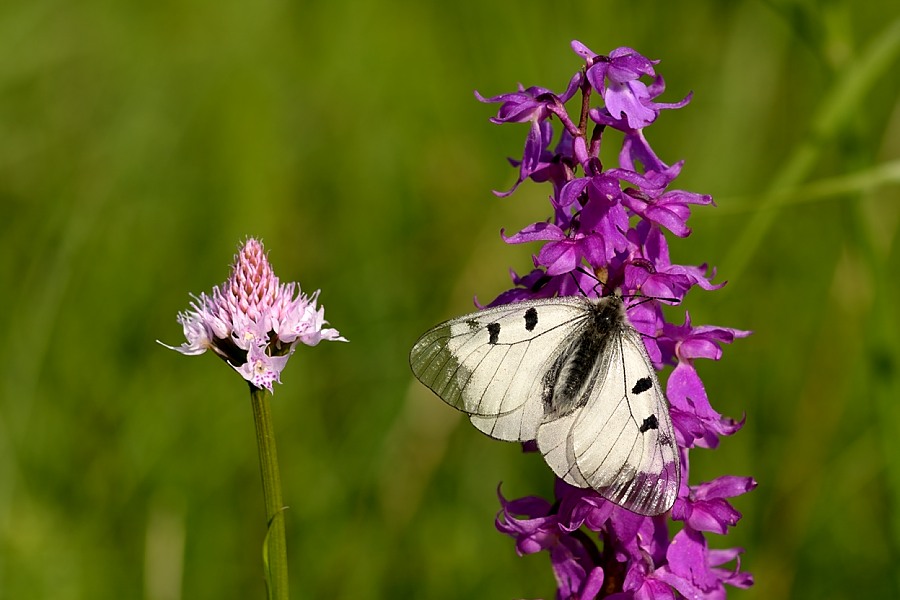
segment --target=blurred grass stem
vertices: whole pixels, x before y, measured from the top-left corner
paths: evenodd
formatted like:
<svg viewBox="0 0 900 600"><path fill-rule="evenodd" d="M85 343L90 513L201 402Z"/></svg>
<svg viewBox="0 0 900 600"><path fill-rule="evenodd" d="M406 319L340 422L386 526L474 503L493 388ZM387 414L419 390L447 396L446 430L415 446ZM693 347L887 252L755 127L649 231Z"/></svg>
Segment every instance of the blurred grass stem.
<svg viewBox="0 0 900 600"><path fill-rule="evenodd" d="M266 573L268 596L269 600L285 600L289 598L284 516L280 476L269 397L265 390L251 386L251 400L256 431L267 523L268 528L263 549L263 557Z"/></svg>
<svg viewBox="0 0 900 600"><path fill-rule="evenodd" d="M874 85L889 74L900 51L900 18L888 24L881 35L876 36L853 63L852 68L845 68L824 99L812 120L811 131L806 140L795 148L784 162L784 167L773 178L769 190L758 203L758 209L780 208L786 198L778 192L785 189L795 188L808 177L826 147L832 142L850 118L862 110L865 95L870 92ZM723 262L723 269L731 277L738 279L760 247L764 237L778 216L778 210L757 210Z"/></svg>
<svg viewBox="0 0 900 600"><path fill-rule="evenodd" d="M877 417L876 422L885 457L900 456L900 446L896 432L896 424L900 418L900 405L896 402L900 394L900 378L897 373L900 362L900 342L897 337L896 298L891 295L888 284L892 276L886 259L890 249L879 251L873 224L875 217L866 213L861 196L843 205L847 217L848 237L860 259L872 288L872 304L868 311L864 340L865 353L861 358L865 375L863 394L871 394ZM900 518L897 513L900 508L900 464L895 460L887 459L883 466L888 492L888 510L884 516L887 526L891 528L893 535L887 536L889 560L894 565L900 558ZM900 573L895 571L892 578L895 597L900 597Z"/></svg>

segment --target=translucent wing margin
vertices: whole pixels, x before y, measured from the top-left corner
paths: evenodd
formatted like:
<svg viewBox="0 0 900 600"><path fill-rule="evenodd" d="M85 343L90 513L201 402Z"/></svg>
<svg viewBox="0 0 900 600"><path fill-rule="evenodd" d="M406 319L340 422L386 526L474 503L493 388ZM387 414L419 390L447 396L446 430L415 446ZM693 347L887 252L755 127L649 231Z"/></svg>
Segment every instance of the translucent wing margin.
<svg viewBox="0 0 900 600"><path fill-rule="evenodd" d="M589 314L589 303L582 297L565 297L514 303L463 316L438 325L421 336L410 352L410 365L416 377L450 405L470 415L472 424L493 438L510 441L534 440L545 413L543 402L544 384L543 377L549 365L577 339Z"/></svg>

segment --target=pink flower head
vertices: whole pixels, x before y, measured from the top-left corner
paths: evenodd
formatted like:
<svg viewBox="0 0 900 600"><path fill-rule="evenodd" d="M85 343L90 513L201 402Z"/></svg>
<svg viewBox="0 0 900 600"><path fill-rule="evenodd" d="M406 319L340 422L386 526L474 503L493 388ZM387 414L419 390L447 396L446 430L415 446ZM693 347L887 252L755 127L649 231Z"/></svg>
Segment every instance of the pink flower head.
<svg viewBox="0 0 900 600"><path fill-rule="evenodd" d="M211 350L223 359L253 386L273 391L273 382L280 382L280 374L298 342L313 346L322 340L347 341L334 328L325 328L324 308L316 306L319 290L309 296L303 294L297 283L281 284L268 261L262 242L249 237L236 256L230 276L224 284L214 287L210 295L202 293L191 302L189 310L179 313L177 320L183 327L187 342L177 347L160 344L187 355L196 355Z"/></svg>

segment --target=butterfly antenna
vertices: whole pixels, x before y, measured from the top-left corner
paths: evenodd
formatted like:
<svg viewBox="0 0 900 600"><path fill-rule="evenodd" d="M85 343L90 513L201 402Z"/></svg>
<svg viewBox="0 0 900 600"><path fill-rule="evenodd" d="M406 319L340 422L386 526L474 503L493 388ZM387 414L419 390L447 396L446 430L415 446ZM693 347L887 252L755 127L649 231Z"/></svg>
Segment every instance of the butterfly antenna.
<svg viewBox="0 0 900 600"><path fill-rule="evenodd" d="M599 279L596 274L588 270L581 266L578 266L575 270L590 278L595 280L597 283L592 287L592 291L598 295L596 296L602 296L604 282ZM580 285L580 284L573 274L572 276L584 296L589 296Z"/></svg>
<svg viewBox="0 0 900 600"><path fill-rule="evenodd" d="M670 297L662 297L648 296L641 294L628 294L626 295L621 295L622 299L639 299L638 301L630 305L629 308L633 308L650 301L657 301L671 303L674 305L679 305L682 299Z"/></svg>
<svg viewBox="0 0 900 600"><path fill-rule="evenodd" d="M587 297L588 295L586 291L582 288L578 279L574 274L574 272L570 271L569 274L576 286L579 290L583 296ZM581 267L577 267L576 270L583 273L586 271Z"/></svg>

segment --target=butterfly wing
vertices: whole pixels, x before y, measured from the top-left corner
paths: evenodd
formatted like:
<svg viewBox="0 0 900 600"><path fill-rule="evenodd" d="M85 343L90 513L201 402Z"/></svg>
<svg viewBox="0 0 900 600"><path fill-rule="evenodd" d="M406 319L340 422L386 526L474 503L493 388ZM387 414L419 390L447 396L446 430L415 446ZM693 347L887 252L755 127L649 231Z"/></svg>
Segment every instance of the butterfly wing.
<svg viewBox="0 0 900 600"><path fill-rule="evenodd" d="M522 441L535 439L538 427L545 417L544 400L545 388L544 375L549 367L580 333L589 314L587 301L579 297L568 297L521 302L488 309L447 321L424 333L411 350L410 365L417 378L450 405L468 414L477 428L494 438L509 441Z"/></svg>
<svg viewBox="0 0 900 600"><path fill-rule="evenodd" d="M680 483L679 456L665 398L640 335L628 324L623 322L609 333L609 340L597 362L587 403L580 409L542 424L538 432L538 445L548 463L557 475L572 485L593 488L610 501L639 514L650 515L660 514L671 508L677 495Z"/></svg>

